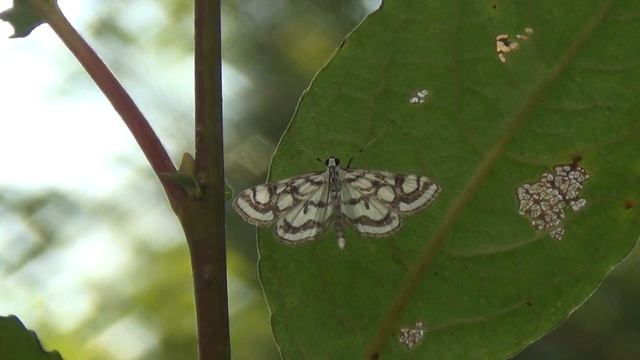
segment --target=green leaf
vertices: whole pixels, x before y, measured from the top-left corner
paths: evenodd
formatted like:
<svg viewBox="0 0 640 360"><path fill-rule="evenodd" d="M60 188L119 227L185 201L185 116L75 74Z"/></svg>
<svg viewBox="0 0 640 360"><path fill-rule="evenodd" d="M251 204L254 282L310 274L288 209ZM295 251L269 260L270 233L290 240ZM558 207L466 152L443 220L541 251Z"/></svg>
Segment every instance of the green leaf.
<svg viewBox="0 0 640 360"><path fill-rule="evenodd" d="M7 360L63 360L58 351L49 352L45 351L42 346L35 333L26 329L25 327L16 316L11 315L7 317L0 316L0 359Z"/></svg>
<svg viewBox="0 0 640 360"><path fill-rule="evenodd" d="M234 190L229 183L228 183L225 178L225 182L224 197L225 201L227 201L231 200L234 196Z"/></svg>
<svg viewBox="0 0 640 360"><path fill-rule="evenodd" d="M14 27L14 33L10 38L20 38L28 36L35 28L44 22L27 0L13 0L13 7L0 13L0 20L9 22ZM54 2L49 0L39 0L42 1Z"/></svg>
<svg viewBox="0 0 640 360"><path fill-rule="evenodd" d="M202 196L202 190L199 182L195 174L195 159L190 153L183 153L178 172L174 173L160 173L159 175L163 178L177 185L185 191L190 199L200 199ZM229 185L225 179L224 198L226 202L232 198L234 193L233 188Z"/></svg>
<svg viewBox="0 0 640 360"><path fill-rule="evenodd" d="M186 192L188 197L192 199L200 199L202 196L202 192L199 184L196 178L192 175L187 174L179 172L174 173L159 173L160 177L169 181L177 185L181 188Z"/></svg>
<svg viewBox="0 0 640 360"><path fill-rule="evenodd" d="M189 153L184 152L182 156L178 171L174 173L159 173L160 177L169 181L177 185L184 190L189 198L196 199L200 199L202 196L202 190L197 178L195 176L195 158Z"/></svg>
<svg viewBox="0 0 640 360"><path fill-rule="evenodd" d="M640 202L640 103L636 100L640 78L636 46L640 36L639 1L500 1L481 2L473 0L450 2L400 0L387 2L351 33L330 63L320 72L302 100L278 148L269 172L272 181L322 169L312 157L336 155L344 160L356 155L352 167L427 175L441 184L442 192L429 209L404 219L403 229L390 238L368 239L348 230L346 249L338 250L332 229L319 240L297 246L282 245L267 228L259 230L260 276L271 311L274 336L285 358L361 358L377 333L383 319L417 264L428 265L417 272L417 286L388 337L379 358L466 359L509 357L557 326L595 290L604 277L632 249L640 234L639 206L628 206ZM588 201L581 211L566 210L564 239L558 241L531 226L529 220L518 213L517 187L537 181L543 173L581 157L580 165L591 175L580 195ZM397 340L401 327L413 327L417 321L424 323L424 338L410 351ZM509 42L518 42L518 48L506 53L504 64L496 52L496 36L509 33ZM373 139L377 139L360 154L358 150ZM417 93L425 88L430 95L422 97ZM442 246L434 241L444 234ZM434 251L424 253L429 243Z"/></svg>
<svg viewBox="0 0 640 360"><path fill-rule="evenodd" d="M185 174L194 176L195 174L195 159L192 154L186 152L184 153L183 153L179 167L179 172Z"/></svg>

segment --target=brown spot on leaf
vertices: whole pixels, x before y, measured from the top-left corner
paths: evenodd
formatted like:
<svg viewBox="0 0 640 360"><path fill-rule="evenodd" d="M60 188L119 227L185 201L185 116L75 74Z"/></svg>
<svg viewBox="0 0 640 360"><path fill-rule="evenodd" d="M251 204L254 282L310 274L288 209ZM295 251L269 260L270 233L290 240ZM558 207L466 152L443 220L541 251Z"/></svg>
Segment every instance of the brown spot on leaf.
<svg viewBox="0 0 640 360"><path fill-rule="evenodd" d="M575 154L572 158L572 165L576 166L577 165L583 160L583 155L581 154Z"/></svg>
<svg viewBox="0 0 640 360"><path fill-rule="evenodd" d="M624 201L624 205L625 209L631 209L635 207L637 203L634 200L630 199L625 199Z"/></svg>

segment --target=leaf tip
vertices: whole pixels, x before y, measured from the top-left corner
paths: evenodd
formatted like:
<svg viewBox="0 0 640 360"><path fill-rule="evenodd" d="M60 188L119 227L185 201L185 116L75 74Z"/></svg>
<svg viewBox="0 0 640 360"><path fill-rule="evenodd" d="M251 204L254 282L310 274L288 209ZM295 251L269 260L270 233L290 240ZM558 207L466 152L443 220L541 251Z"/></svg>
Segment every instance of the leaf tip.
<svg viewBox="0 0 640 360"><path fill-rule="evenodd" d="M17 316L13 315L7 316L0 316L0 358L9 360L14 359L25 359L62 360L62 357L58 351L46 351L35 331L27 329Z"/></svg>
<svg viewBox="0 0 640 360"><path fill-rule="evenodd" d="M14 3L13 7L1 12L0 13L0 19L11 24L14 29L14 33L8 38L23 38L29 35L35 28L44 23L44 21L26 1L22 1L14 0Z"/></svg>

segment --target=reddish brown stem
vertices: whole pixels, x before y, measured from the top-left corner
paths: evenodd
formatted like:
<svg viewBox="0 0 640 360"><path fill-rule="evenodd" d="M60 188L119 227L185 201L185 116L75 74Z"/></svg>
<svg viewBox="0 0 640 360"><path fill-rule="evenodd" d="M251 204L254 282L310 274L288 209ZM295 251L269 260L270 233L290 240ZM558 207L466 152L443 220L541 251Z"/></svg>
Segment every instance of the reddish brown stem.
<svg viewBox="0 0 640 360"><path fill-rule="evenodd" d="M221 9L219 0L195 0L195 137L196 157L195 172L198 179L203 183L203 197L198 201L188 202L181 216L190 250L194 281L197 321L199 359L230 359L230 349L226 270L224 190L225 186L223 152L221 58Z"/></svg>
<svg viewBox="0 0 640 360"><path fill-rule="evenodd" d="M124 89L99 57L72 26L58 7L53 2L38 0L29 0L30 4L51 27L77 59L107 98L130 130L156 174L167 173L174 173L176 169L165 149L157 136L144 116ZM172 205L176 209L178 204L184 199L184 193L180 188L165 180L160 179Z"/></svg>

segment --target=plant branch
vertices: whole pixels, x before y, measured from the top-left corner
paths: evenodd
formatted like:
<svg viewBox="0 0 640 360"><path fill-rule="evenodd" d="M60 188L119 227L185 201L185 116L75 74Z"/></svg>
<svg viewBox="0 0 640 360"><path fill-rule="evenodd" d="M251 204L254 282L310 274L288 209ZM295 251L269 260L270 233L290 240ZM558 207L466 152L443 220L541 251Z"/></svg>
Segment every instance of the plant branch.
<svg viewBox="0 0 640 360"><path fill-rule="evenodd" d="M185 231L190 251L194 284L197 324L199 360L230 359L230 349L226 271L224 175L222 116L221 41L221 9L219 0L195 0L195 144L196 150L195 175L202 187L202 197L197 201L187 201L180 216Z"/></svg>
<svg viewBox="0 0 640 360"><path fill-rule="evenodd" d="M164 147L144 116L118 81L104 63L68 21L57 5L53 1L33 0L28 0L30 5L36 10L44 22L48 23L84 68L107 98L126 124L152 167L157 176L162 173L175 173L176 169ZM184 192L177 186L159 177L173 208L176 209L185 196Z"/></svg>
<svg viewBox="0 0 640 360"><path fill-rule="evenodd" d="M221 9L219 0L195 0L195 78L196 90L195 111L196 119L195 138L196 148L195 175L202 188L202 197L198 199L189 199L180 187L160 175L168 173L173 174L176 170L167 153L152 128L123 88L101 60L67 20L53 1L27 0L44 21L50 25L100 88L129 128L163 185L175 212L178 216L185 232L191 256L195 297L199 360L230 359L230 348L226 275L224 175L222 117L221 50Z"/></svg>

